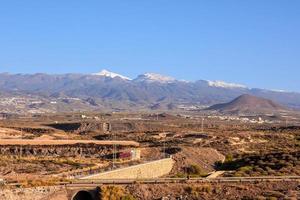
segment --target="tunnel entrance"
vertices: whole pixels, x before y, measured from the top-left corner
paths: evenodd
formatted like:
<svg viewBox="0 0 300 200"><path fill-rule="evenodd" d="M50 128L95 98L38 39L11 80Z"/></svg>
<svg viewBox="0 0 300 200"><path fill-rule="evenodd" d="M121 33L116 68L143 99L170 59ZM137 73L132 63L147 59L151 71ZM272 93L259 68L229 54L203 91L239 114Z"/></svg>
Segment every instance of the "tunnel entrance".
<svg viewBox="0 0 300 200"><path fill-rule="evenodd" d="M86 191L80 191L76 193L76 195L71 199L74 200L94 200L94 199L91 194L90 192Z"/></svg>

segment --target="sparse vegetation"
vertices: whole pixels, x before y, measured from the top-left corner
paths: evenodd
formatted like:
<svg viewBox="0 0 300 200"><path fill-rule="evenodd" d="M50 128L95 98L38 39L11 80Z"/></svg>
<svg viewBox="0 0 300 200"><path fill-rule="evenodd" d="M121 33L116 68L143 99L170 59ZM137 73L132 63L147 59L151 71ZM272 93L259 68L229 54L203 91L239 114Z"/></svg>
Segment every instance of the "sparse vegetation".
<svg viewBox="0 0 300 200"><path fill-rule="evenodd" d="M202 195L200 194L206 193L210 194L212 191L212 186L210 185L204 184L206 185L192 186L187 186L185 189L186 192L194 197L198 198Z"/></svg>
<svg viewBox="0 0 300 200"><path fill-rule="evenodd" d="M207 173L203 173L200 167L197 165L191 164L193 165L188 165L190 166L186 167L185 171L186 171L188 176L193 177L206 177L207 175Z"/></svg>
<svg viewBox="0 0 300 200"><path fill-rule="evenodd" d="M12 170L17 173L38 174L50 175L54 173L73 170L81 168L93 167L94 165L89 159L83 160L84 159L66 158L61 157L61 158L38 157L28 157L8 156L0 155L1 160L0 161L0 172L4 173L6 169L7 171L7 166L10 166L9 170Z"/></svg>
<svg viewBox="0 0 300 200"><path fill-rule="evenodd" d="M234 158L226 159L225 163L218 163L218 169L223 170L234 170L235 172L228 175L237 177L244 176L270 176L293 175L300 175L300 154L299 150L294 152L284 152L268 153L260 155L256 154L246 154L238 155Z"/></svg>
<svg viewBox="0 0 300 200"><path fill-rule="evenodd" d="M276 125L238 123L234 121L226 121L206 119L204 125L205 133L202 132L201 120L197 119L197 115L183 118L179 115L175 116L168 115L160 116L158 121L156 115L133 115L134 120L119 120L129 116L121 113L106 115L102 115L98 120L88 119L83 123L79 115L41 116L20 120L0 121L0 126L6 127L0 135L0 139L8 137L15 138L20 137L20 127L24 126L29 127L32 122L34 129L25 129L31 132L24 132L24 138L31 138L40 141L44 139L53 139L96 140L111 139L111 135L98 130L101 125L102 121L112 121L116 136L120 140L132 140L140 142L142 161L160 159L167 153L175 160L175 164L169 177L186 178L205 177L210 172L215 170L215 161L220 160L216 165L218 170L228 170L232 171L223 175L240 177L249 176L268 176L299 175L299 145L300 138L299 127L283 127ZM297 191L295 183L268 183L268 186L244 183L238 184L195 184L187 182L188 183L160 184L148 186L141 184L119 187L109 186L101 188L102 199L131 200L140 199L147 195L157 199L173 197L199 200L200 198L215 199L285 199L289 196L296 196L292 193L287 195L287 191ZM11 154L0 155L0 175L8 181L21 183L20 188L54 185L63 180L52 178L54 174L63 177L76 176L78 171L82 175L102 171L111 167L108 160L98 159L88 155L78 156L58 156L60 151L53 147L45 157L34 155L36 151L30 152L30 148L26 149L27 154L21 156L12 149ZM78 124L71 130L64 131L63 127L46 126L57 120L57 117L62 124ZM127 162L118 159L117 166L123 167L139 163L141 161ZM50 133L40 131L39 126L42 130L51 129ZM92 113L92 118L100 114ZM220 162L225 158L220 153L226 156L224 163ZM19 127L14 130L8 128ZM51 152L56 152L52 157ZM163 137L163 141L159 137Z"/></svg>
<svg viewBox="0 0 300 200"><path fill-rule="evenodd" d="M100 195L101 200L135 200L135 199L132 195L128 194L123 187L111 186L104 186L100 188L102 189L101 190Z"/></svg>

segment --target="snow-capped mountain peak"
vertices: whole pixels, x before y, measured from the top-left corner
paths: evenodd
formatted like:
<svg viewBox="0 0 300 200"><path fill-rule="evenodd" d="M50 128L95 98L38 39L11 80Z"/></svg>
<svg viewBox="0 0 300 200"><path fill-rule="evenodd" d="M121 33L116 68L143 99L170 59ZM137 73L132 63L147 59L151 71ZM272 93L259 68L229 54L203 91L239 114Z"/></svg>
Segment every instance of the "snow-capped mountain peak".
<svg viewBox="0 0 300 200"><path fill-rule="evenodd" d="M148 82L152 82L167 83L171 83L175 81L176 81L176 79L172 77L168 76L164 76L160 74L154 73L147 73L140 75L134 80L137 81L144 82L144 81Z"/></svg>
<svg viewBox="0 0 300 200"><path fill-rule="evenodd" d="M103 76L107 77L114 78L118 77L125 80L131 80L130 78L116 73L112 72L109 71L104 69L105 70L103 70L98 73L94 73L93 75L99 76Z"/></svg>
<svg viewBox="0 0 300 200"><path fill-rule="evenodd" d="M283 93L288 93L288 91L277 89L271 89L270 91L274 92Z"/></svg>
<svg viewBox="0 0 300 200"><path fill-rule="evenodd" d="M229 88L247 88L247 86L240 84L233 83L229 83L222 81L207 81L209 86L214 87Z"/></svg>

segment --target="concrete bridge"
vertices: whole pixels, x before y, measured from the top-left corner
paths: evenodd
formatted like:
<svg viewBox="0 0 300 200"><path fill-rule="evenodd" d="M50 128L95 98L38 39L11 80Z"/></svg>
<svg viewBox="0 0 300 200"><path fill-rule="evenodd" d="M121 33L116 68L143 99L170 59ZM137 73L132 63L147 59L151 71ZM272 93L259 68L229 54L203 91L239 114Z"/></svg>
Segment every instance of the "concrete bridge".
<svg viewBox="0 0 300 200"><path fill-rule="evenodd" d="M154 179L169 174L172 169L175 162L172 158L163 159L132 166L106 172L83 177L77 181L87 182L85 183L96 181L102 182L100 181L111 180L118 180L116 181L130 180ZM85 185L83 184L80 186L79 184L80 190L75 189L79 187L72 187L71 185L67 186L69 190L69 200L99 200L100 187L92 190L88 188L84 189Z"/></svg>
<svg viewBox="0 0 300 200"><path fill-rule="evenodd" d="M104 185L118 185L141 184L174 184L183 183L187 184L191 183L195 184L210 183L255 183L264 182L268 183L275 182L284 182L288 184L291 183L300 183L300 176L269 176L265 177L224 177L212 179L204 178L190 178L192 179L184 178L159 178L139 180L135 179L131 179L101 180L77 180L73 183L65 186L69 189L69 200L89 200L92 196L92 200L99 200L99 192L101 192L99 186Z"/></svg>
<svg viewBox="0 0 300 200"><path fill-rule="evenodd" d="M86 188L86 189L83 188L79 190L68 190L68 199L71 200L100 200L100 189L101 188L97 187L93 189Z"/></svg>

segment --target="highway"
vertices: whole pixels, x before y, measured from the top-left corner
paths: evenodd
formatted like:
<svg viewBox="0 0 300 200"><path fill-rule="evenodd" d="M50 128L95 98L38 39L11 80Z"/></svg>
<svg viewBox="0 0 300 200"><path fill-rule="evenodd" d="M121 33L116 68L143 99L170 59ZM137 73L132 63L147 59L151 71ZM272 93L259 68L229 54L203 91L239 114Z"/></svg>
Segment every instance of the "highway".
<svg viewBox="0 0 300 200"><path fill-rule="evenodd" d="M92 187L96 187L100 185L107 185L114 184L118 185L137 184L137 183L144 184L155 184L178 183L242 183L240 182L246 183L269 182L300 182L300 176L273 176L271 177L223 177L211 179L203 178L189 178L191 179L183 178L168 178L146 179L132 179L100 180L73 180L69 182L64 182L60 183L60 184L70 188L79 188Z"/></svg>

